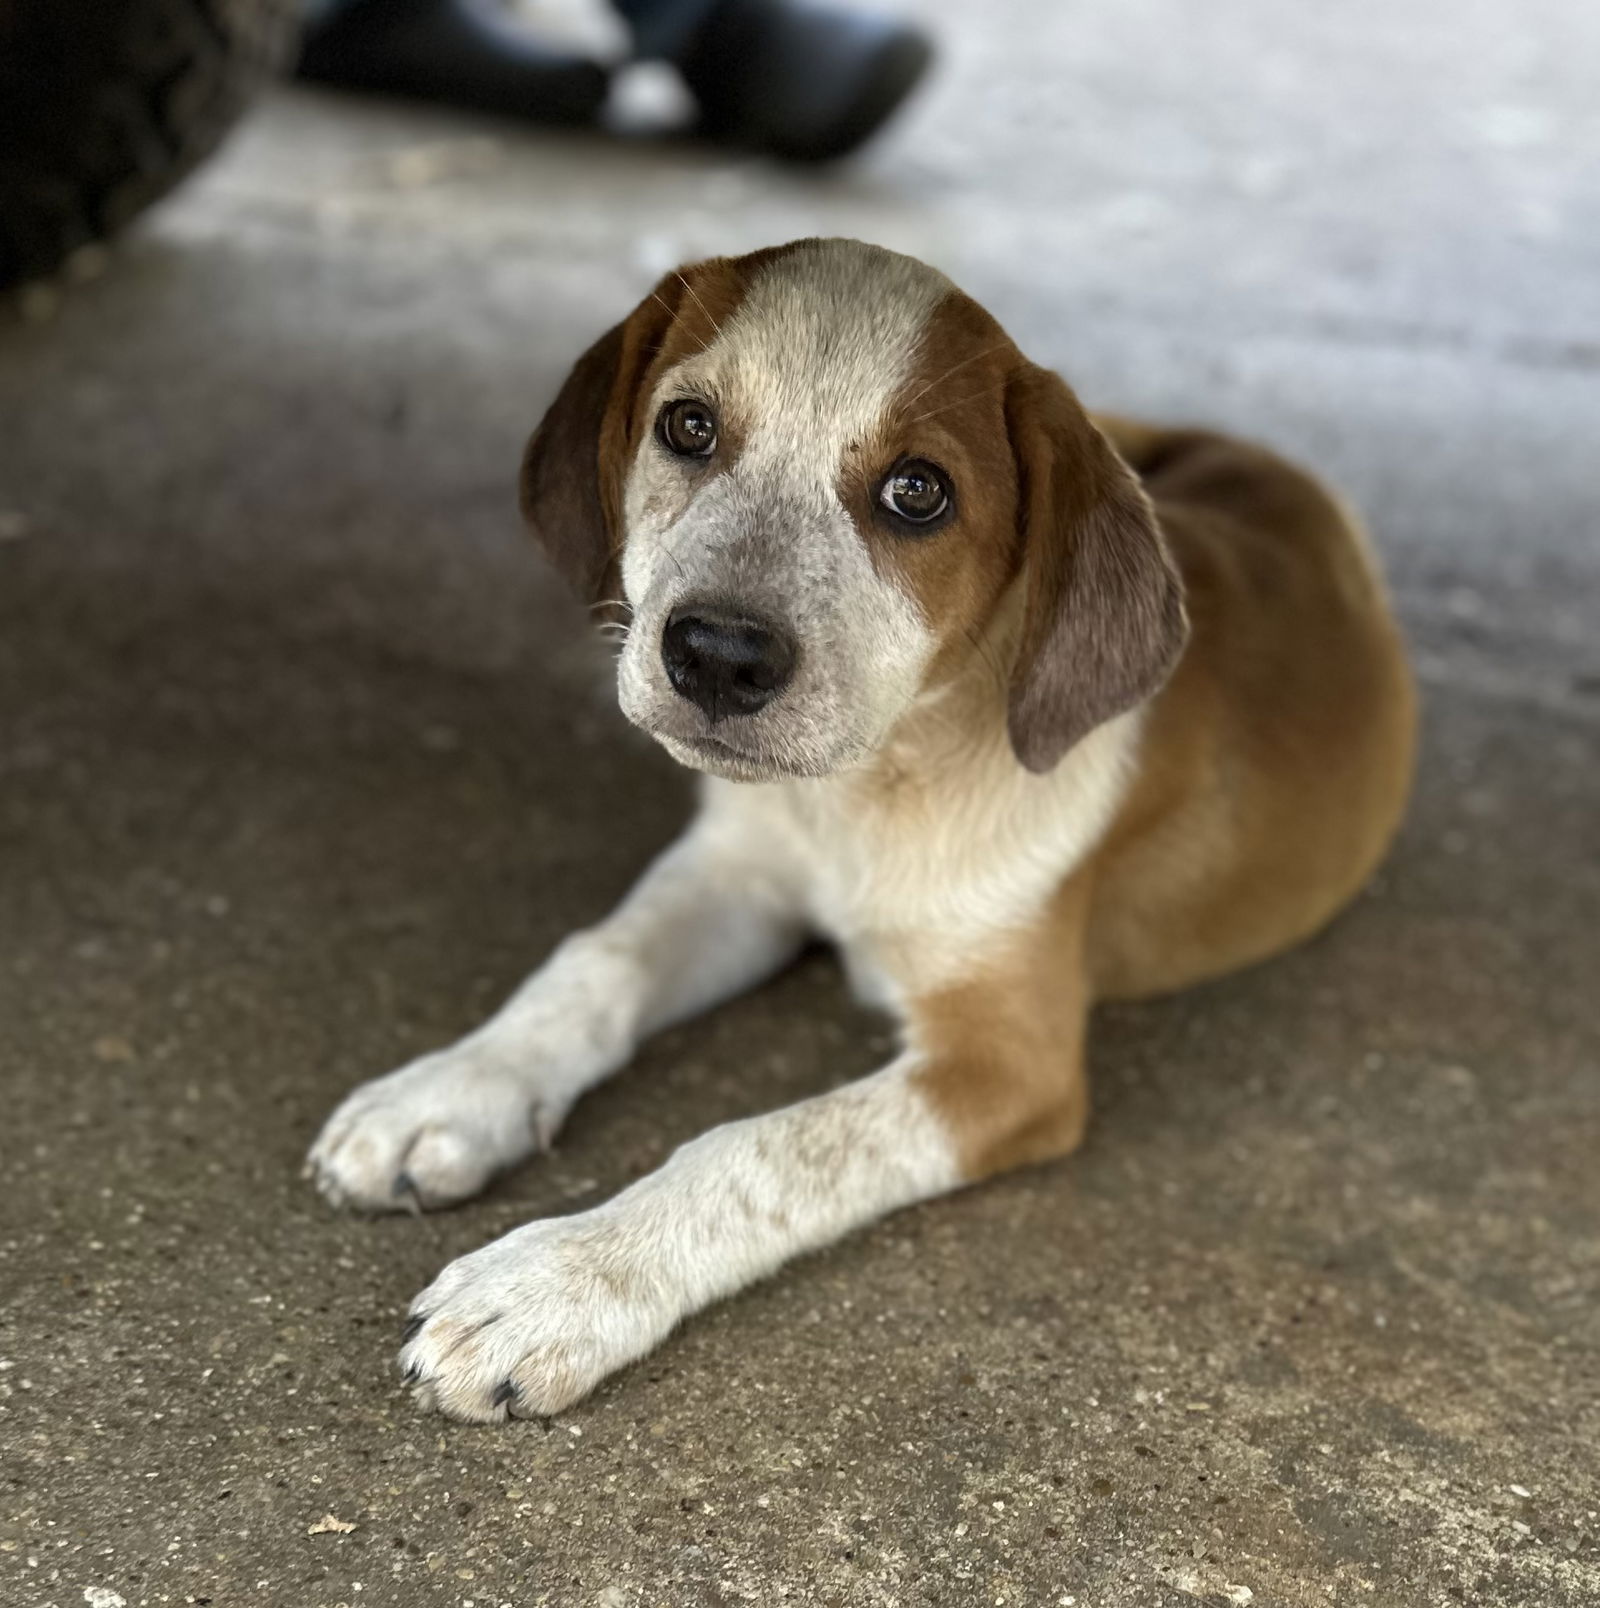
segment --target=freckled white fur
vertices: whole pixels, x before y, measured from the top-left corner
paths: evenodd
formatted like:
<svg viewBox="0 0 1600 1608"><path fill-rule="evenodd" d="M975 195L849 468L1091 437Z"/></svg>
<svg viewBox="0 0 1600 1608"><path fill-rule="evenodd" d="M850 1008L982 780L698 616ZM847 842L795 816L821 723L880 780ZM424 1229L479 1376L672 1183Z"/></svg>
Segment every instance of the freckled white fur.
<svg viewBox="0 0 1600 1608"><path fill-rule="evenodd" d="M906 308L925 318L944 281L905 261L830 242L779 260L692 368L694 383L739 401L753 420L739 466L686 500L647 446L628 490L627 590L638 611L619 679L624 708L677 752L656 664L661 622L678 597L736 574L741 585L774 574L802 629L832 633L827 671L785 693L793 723L769 747L806 774L745 785L708 778L697 818L606 921L567 940L494 1019L459 1044L357 1089L330 1119L309 1158L320 1185L333 1200L378 1210L459 1199L551 1137L578 1095L625 1063L643 1036L752 986L790 959L810 932L835 939L858 988L890 1009L956 980L1007 934L1027 925L1105 831L1132 775L1139 715L1108 722L1042 778L1021 769L1005 737L1005 693L981 657L954 683L917 694L932 645L911 604L875 574L831 487L839 456L888 403L915 343ZM430 1402L465 1420L559 1410L654 1345L685 1315L879 1215L957 1184L956 1146L918 1090L918 1052L909 1048L874 1076L775 1113L720 1127L681 1149L659 1170L593 1211L528 1225L447 1267L414 1306L425 1322L403 1354ZM777 545L739 547L773 508L792 522Z"/></svg>
<svg viewBox="0 0 1600 1608"><path fill-rule="evenodd" d="M461 1042L357 1088L327 1121L307 1160L320 1188L333 1202L375 1211L444 1204L479 1191L495 1173L550 1142L577 1096L627 1062L642 1037L753 986L794 956L803 939L803 921L791 871L774 863L759 840L730 823L704 820L661 855L606 922L569 937L491 1020Z"/></svg>
<svg viewBox="0 0 1600 1608"><path fill-rule="evenodd" d="M430 1319L405 1349L401 1362L420 1373L426 1398L450 1415L474 1420L514 1413L555 1413L588 1393L601 1379L656 1346L682 1317L896 1207L953 1188L960 1178L948 1140L914 1092L915 1058L909 1054L867 1079L778 1112L716 1128L678 1150L665 1165L600 1207L571 1217L532 1223L449 1265L412 1308Z"/></svg>

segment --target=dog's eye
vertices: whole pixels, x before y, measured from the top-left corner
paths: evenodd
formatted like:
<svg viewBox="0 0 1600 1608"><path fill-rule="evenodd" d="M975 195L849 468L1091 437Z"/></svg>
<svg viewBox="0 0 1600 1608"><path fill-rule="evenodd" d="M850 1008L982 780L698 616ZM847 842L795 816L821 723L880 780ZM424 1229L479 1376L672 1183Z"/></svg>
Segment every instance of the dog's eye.
<svg viewBox="0 0 1600 1608"><path fill-rule="evenodd" d="M717 428L714 414L704 403L686 399L668 403L658 417L657 433L663 445L679 456L705 458L714 451L717 440Z"/></svg>
<svg viewBox="0 0 1600 1608"><path fill-rule="evenodd" d="M879 493L879 502L897 517L911 524L925 525L941 517L950 507L949 494L941 474L929 464L919 461L910 461L897 466L884 481Z"/></svg>

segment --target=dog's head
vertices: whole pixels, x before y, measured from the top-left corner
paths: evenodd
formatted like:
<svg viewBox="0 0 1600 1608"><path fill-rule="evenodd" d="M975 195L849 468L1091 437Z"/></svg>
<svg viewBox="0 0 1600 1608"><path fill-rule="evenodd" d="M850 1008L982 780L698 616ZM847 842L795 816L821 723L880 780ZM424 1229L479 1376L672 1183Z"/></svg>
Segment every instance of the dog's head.
<svg viewBox="0 0 1600 1608"><path fill-rule="evenodd" d="M580 359L526 449L522 510L548 555L591 604L618 603L628 620L618 675L623 712L687 765L739 780L822 775L857 765L880 747L921 694L957 673L972 654L1007 655L1007 727L1019 760L1045 771L1092 728L1150 696L1170 673L1185 633L1180 587L1143 490L1058 377L1027 362L987 312L922 263L856 241L816 240L676 271Z"/></svg>

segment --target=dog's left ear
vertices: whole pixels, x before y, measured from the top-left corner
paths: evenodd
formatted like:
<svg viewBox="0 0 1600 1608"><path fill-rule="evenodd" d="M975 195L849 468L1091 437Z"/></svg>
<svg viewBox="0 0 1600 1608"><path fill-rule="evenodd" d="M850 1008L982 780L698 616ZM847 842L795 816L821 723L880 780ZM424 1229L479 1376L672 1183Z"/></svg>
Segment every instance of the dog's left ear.
<svg viewBox="0 0 1600 1608"><path fill-rule="evenodd" d="M1008 427L1017 464L1023 527L1023 625L1009 692L1008 725L1011 743L1021 763L1034 772L1047 772L1088 732L1153 695L1173 672L1188 633L1182 586L1145 491L1058 376L1029 363L1014 376L1005 395Z"/></svg>
<svg viewBox="0 0 1600 1608"><path fill-rule="evenodd" d="M621 503L623 478L633 445L629 429L634 400L686 286L682 274L668 276L625 320L608 330L576 362L524 451L520 481L520 504L523 517L548 558L587 603L613 595L622 535Z"/></svg>

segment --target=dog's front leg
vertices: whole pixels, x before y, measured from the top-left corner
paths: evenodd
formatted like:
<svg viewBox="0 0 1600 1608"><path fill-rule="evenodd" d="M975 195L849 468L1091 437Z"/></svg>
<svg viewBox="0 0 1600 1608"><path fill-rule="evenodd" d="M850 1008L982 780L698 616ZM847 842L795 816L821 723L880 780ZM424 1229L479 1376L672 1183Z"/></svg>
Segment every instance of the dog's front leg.
<svg viewBox="0 0 1600 1608"><path fill-rule="evenodd" d="M1086 1105L1081 1063L1084 991L1074 970L1041 970L1035 957L926 997L911 1009L905 1050L891 1065L861 1081L771 1114L721 1126L679 1149L659 1170L597 1208L563 1218L534 1222L449 1265L414 1304L401 1360L425 1399L452 1416L471 1422L558 1411L583 1397L605 1376L654 1347L682 1317L895 1208L944 1192L1003 1167L1062 1153L1078 1142Z"/></svg>
<svg viewBox="0 0 1600 1608"><path fill-rule="evenodd" d="M550 1142L578 1095L628 1062L642 1037L754 986L796 954L804 935L798 902L771 845L746 826L734 808L704 812L687 833L659 857L608 920L566 939L493 1019L462 1041L355 1089L329 1119L307 1157L309 1170L328 1199L370 1211L445 1204L478 1192L494 1174Z"/></svg>

